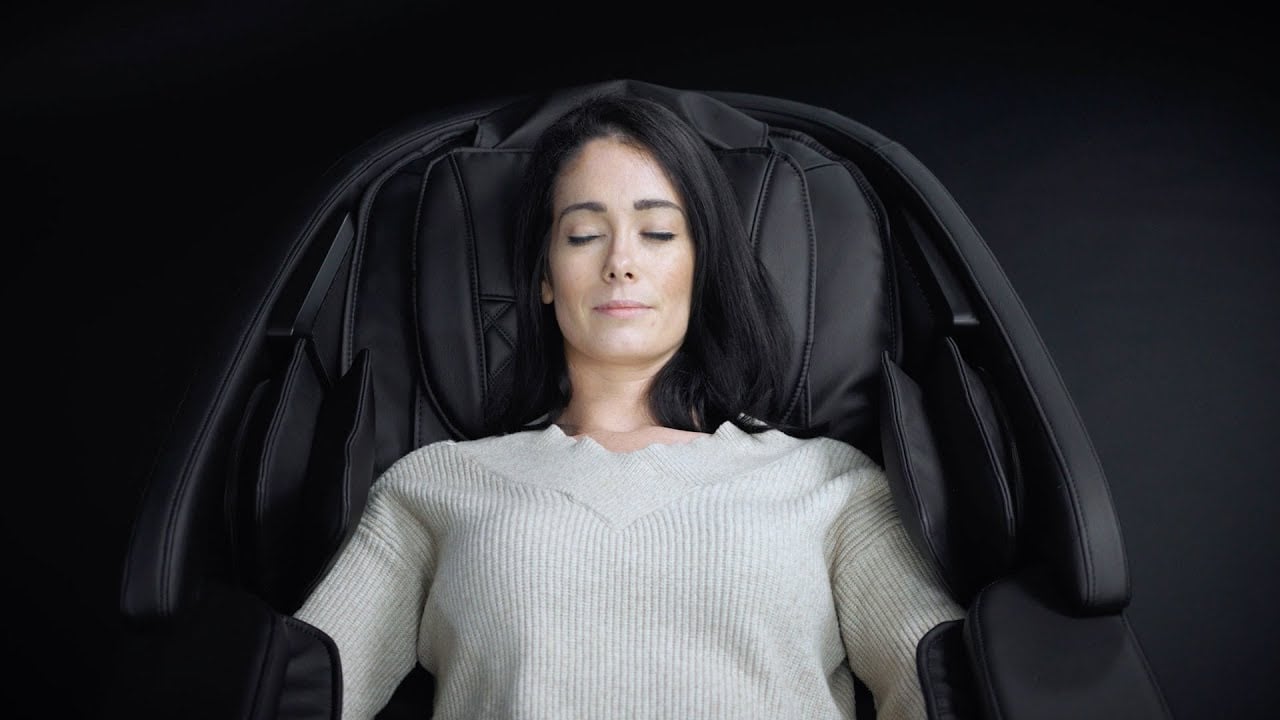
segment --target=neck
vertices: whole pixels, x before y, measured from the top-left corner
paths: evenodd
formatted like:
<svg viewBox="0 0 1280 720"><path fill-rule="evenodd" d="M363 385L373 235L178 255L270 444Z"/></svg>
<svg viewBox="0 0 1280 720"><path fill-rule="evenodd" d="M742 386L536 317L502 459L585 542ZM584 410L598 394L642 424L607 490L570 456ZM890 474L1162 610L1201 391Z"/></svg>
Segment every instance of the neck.
<svg viewBox="0 0 1280 720"><path fill-rule="evenodd" d="M661 366L639 370L633 369L583 368L570 362L567 369L572 389L570 402L556 421L568 435L580 435L600 432L625 433L648 429L655 427L655 420L650 412L648 400L653 377Z"/></svg>

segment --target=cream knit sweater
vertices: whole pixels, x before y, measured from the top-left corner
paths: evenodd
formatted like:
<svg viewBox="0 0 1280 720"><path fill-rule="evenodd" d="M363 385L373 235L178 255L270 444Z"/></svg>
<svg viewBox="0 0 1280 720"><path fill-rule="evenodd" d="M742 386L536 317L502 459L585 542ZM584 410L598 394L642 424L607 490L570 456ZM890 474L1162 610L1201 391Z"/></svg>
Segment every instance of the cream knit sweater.
<svg viewBox="0 0 1280 720"><path fill-rule="evenodd" d="M472 441L434 443L407 454L375 481L361 522L325 577L295 616L331 635L341 654L344 720L374 717L417 661L436 678L434 718L734 718L853 718L854 673L872 689L879 720L926 717L914 654L919 639L937 624L963 615L904 534L881 469L854 446L828 439L797 439L774 429L753 436L726 422L716 432L676 446L655 444L633 452L611 452L590 439L571 439L558 426Z"/></svg>

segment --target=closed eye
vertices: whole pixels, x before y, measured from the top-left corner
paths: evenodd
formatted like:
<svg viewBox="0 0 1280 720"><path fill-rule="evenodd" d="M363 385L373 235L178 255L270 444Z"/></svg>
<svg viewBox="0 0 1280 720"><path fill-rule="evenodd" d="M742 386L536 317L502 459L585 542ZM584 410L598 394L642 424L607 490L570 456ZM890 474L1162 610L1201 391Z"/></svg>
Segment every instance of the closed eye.
<svg viewBox="0 0 1280 720"><path fill-rule="evenodd" d="M592 235L568 236L568 242L572 245L582 245L601 236L597 234Z"/></svg>
<svg viewBox="0 0 1280 720"><path fill-rule="evenodd" d="M675 233L667 232L646 232L642 234L648 238L663 241L671 240L675 237Z"/></svg>

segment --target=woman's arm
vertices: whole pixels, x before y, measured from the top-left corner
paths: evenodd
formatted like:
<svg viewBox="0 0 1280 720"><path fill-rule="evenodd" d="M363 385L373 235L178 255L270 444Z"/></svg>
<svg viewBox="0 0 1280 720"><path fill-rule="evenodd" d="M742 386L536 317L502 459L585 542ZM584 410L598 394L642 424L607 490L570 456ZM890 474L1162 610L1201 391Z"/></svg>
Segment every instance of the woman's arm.
<svg viewBox="0 0 1280 720"><path fill-rule="evenodd" d="M389 472L372 485L366 509L349 542L342 549L334 564L294 616L328 633L338 647L343 685L342 702L344 720L371 718L385 705L399 684L414 666L421 614L435 562L434 549L428 533L407 502L403 484L393 483Z"/></svg>
<svg viewBox="0 0 1280 720"><path fill-rule="evenodd" d="M924 719L927 715L916 660L916 648L921 638L938 623L963 617L963 610L947 593L940 578L911 543L896 511L883 470L870 463L848 473L854 481L848 500L832 528L830 541L833 553L832 582L840 630L852 671L868 686L875 700L878 720Z"/></svg>

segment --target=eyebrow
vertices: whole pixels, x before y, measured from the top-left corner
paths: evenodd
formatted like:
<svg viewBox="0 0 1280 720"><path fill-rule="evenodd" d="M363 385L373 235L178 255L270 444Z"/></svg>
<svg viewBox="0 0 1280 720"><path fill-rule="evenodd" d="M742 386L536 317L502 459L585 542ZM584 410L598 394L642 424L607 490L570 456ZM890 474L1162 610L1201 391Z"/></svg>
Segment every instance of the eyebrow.
<svg viewBox="0 0 1280 720"><path fill-rule="evenodd" d="M684 213L683 209L678 204L668 200L660 199L641 199L634 202L634 210L646 210L658 208L671 208ZM587 201L567 205L560 213L557 219L561 219L568 214L575 211L584 210L600 213L607 211L603 203L592 201Z"/></svg>
<svg viewBox="0 0 1280 720"><path fill-rule="evenodd" d="M660 199L642 199L635 202L633 207L637 210L645 210L657 208L670 208L679 211L683 214L683 209L677 204L668 200Z"/></svg>

